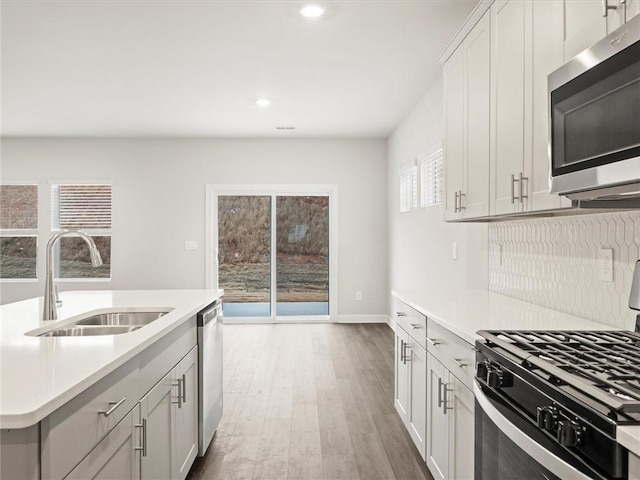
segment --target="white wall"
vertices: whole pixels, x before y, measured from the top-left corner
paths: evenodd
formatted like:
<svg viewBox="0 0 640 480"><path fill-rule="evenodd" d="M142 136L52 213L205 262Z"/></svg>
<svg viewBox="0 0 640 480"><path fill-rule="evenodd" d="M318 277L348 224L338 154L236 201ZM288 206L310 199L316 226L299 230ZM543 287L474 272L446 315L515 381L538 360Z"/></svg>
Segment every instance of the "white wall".
<svg viewBox="0 0 640 480"><path fill-rule="evenodd" d="M41 220L48 222L49 180L108 180L113 184L112 282L106 283L61 284L61 290L82 288L115 289L205 288L205 184L300 184L337 184L339 189L339 281L338 312L340 316L373 314L384 315L387 310L387 219L386 142L382 140L219 140L197 139L6 139L2 141L1 181L39 182ZM2 304L43 294L44 258L40 247L39 270L40 281L28 283L4 283L0 284ZM198 251L184 251L184 240L198 240ZM363 301L355 302L355 290L363 291ZM41 248L47 238L40 238Z"/></svg>
<svg viewBox="0 0 640 480"><path fill-rule="evenodd" d="M488 232L486 224L456 224L443 222L445 208L441 205L399 214L399 172L402 167L442 143L442 83L441 78L429 90L427 94L404 119L389 138L388 147L389 241L389 289L430 289L445 282L452 285L473 288L487 288L488 280ZM458 260L452 258L452 242L458 243Z"/></svg>

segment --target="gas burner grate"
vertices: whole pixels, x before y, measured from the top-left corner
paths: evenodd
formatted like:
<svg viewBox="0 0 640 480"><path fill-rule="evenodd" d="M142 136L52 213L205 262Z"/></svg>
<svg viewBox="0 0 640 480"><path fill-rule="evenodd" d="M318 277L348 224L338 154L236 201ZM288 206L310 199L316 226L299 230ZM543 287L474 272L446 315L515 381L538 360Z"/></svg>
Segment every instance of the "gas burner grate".
<svg viewBox="0 0 640 480"><path fill-rule="evenodd" d="M504 331L481 331L477 333L492 343L507 350L520 358L525 362L542 370L584 393L593 397L615 410L631 412L640 412L640 335L632 332L618 331Z"/></svg>

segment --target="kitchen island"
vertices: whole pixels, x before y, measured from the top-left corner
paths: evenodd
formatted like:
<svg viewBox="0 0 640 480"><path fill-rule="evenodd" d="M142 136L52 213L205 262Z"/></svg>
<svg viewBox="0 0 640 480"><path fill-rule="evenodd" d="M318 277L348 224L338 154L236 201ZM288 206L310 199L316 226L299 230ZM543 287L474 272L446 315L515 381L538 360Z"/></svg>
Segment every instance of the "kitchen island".
<svg viewBox="0 0 640 480"><path fill-rule="evenodd" d="M1 472L3 478L60 478L66 475L97 445L108 439L131 415L132 433L129 440L137 445L132 451L146 457L146 428L140 428L146 421L145 413L134 410L148 408L150 416L155 405L145 395L154 392L157 386L167 386L169 390L166 397L168 408L176 403L176 392L171 387L178 384L179 407L183 407L183 398L190 401L189 407L179 412L193 411L195 396L186 394L185 379L190 375L189 385L197 390L197 338L195 314L220 297L222 290L154 290L150 291L96 291L68 292L61 294L62 305L56 321L42 321L42 297L0 306L0 427L2 435ZM115 335L44 337L35 335L69 325L89 314L116 311L168 311L162 317L132 332ZM189 358L192 369L177 370L179 362ZM180 477L186 476L185 465L172 465ZM197 400L194 418L197 424ZM131 472L140 468L132 465Z"/></svg>

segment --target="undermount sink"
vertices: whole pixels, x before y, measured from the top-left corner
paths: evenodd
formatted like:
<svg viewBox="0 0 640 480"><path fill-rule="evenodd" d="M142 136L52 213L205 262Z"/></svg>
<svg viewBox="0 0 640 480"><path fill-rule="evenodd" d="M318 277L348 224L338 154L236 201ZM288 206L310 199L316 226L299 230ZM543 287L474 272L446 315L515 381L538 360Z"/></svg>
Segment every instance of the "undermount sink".
<svg viewBox="0 0 640 480"><path fill-rule="evenodd" d="M75 322L76 325L93 325L116 326L120 326L124 325L129 326L141 326L146 325L160 318L168 312L162 311L157 312L114 312L97 314Z"/></svg>
<svg viewBox="0 0 640 480"><path fill-rule="evenodd" d="M174 309L168 307L160 309L154 307L134 309L128 308L121 311L114 309L110 311L104 311L97 313L88 312L88 316L82 317L72 322L66 322L58 328L50 330L37 329L31 332L27 332L25 335L43 337L65 337L88 336L116 335L128 333L135 331L157 320Z"/></svg>
<svg viewBox="0 0 640 480"><path fill-rule="evenodd" d="M38 335L43 337L80 336L114 335L128 333L142 328L142 325L136 326L91 326L88 325L84 326L72 326L51 331Z"/></svg>

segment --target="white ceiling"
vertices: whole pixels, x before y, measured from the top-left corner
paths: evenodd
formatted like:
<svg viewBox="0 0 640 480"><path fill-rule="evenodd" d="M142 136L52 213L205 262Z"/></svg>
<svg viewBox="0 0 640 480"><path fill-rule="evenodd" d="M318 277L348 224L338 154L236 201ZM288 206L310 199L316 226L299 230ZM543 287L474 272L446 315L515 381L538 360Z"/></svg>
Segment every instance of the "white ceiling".
<svg viewBox="0 0 640 480"><path fill-rule="evenodd" d="M326 7L326 14L318 20L303 19L298 12L304 2L293 1L139 0L89 0L59 1L2 0L1 20L2 52L2 136L90 136L341 137L386 137L441 72L437 58L478 0L360 1L318 1ZM269 108L256 107L255 100L263 95L273 101ZM295 130L277 131L278 126L295 127Z"/></svg>

